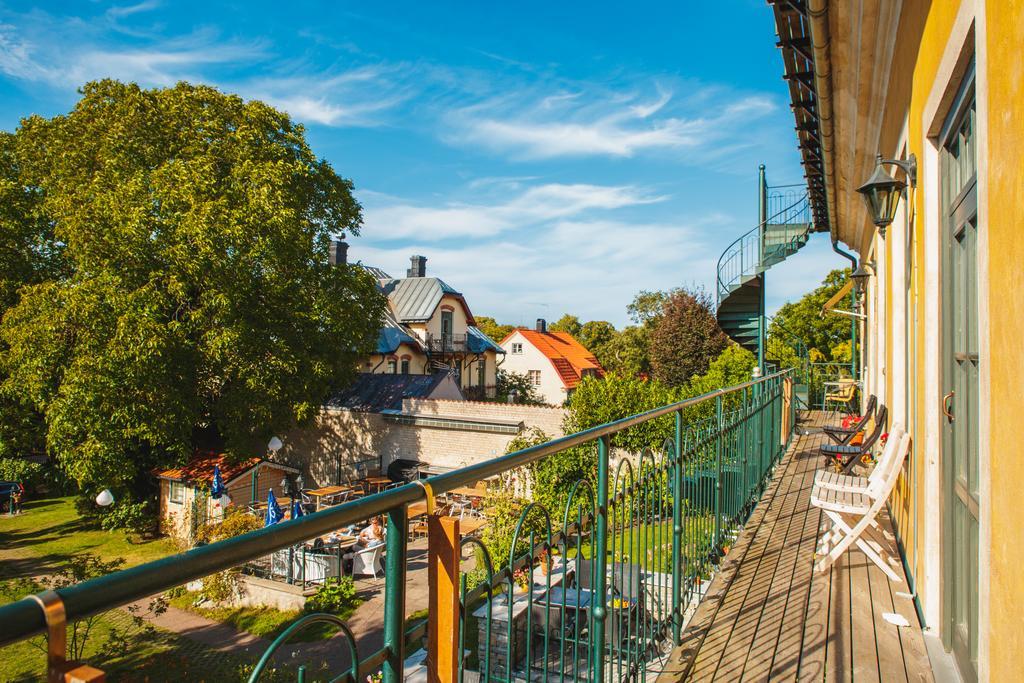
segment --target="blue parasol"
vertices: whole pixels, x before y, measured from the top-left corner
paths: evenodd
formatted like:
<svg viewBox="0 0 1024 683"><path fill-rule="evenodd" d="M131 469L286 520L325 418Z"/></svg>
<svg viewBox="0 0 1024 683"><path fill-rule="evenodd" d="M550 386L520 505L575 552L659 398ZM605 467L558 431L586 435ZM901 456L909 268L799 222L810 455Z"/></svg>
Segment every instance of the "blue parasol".
<svg viewBox="0 0 1024 683"><path fill-rule="evenodd" d="M283 511L277 501L272 489L268 489L267 509L265 519L265 527L270 526L283 520L284 515Z"/></svg>
<svg viewBox="0 0 1024 683"><path fill-rule="evenodd" d="M223 482L222 476L218 465L215 465L210 493L210 497L216 500L224 496L227 492Z"/></svg>

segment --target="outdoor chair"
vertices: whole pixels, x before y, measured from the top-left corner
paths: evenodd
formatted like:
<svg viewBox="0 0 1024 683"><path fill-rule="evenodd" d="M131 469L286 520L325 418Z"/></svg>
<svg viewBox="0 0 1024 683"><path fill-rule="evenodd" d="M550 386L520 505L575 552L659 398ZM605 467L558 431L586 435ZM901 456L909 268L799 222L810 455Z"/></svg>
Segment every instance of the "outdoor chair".
<svg viewBox="0 0 1024 683"><path fill-rule="evenodd" d="M883 475L889 466L889 462L896 452L896 447L905 431L901 425L895 424L892 428L887 442L871 473L867 476L858 476L845 474L831 469L816 470L814 485L816 487L854 493L863 493L869 488L872 481Z"/></svg>
<svg viewBox="0 0 1024 683"><path fill-rule="evenodd" d="M885 429L887 414L886 406L881 406L874 417L874 425L870 432L866 432L862 441L858 446L850 443L842 444L826 444L820 447L821 452L826 458L827 462L848 475L860 461L862 457L870 453L873 447Z"/></svg>
<svg viewBox="0 0 1024 683"><path fill-rule="evenodd" d="M857 384L856 380L850 379L843 379L836 383L835 388L831 391L827 391L824 398L823 405L824 409L828 412L832 412L837 414L840 407L845 409L846 414L852 414L852 407L856 396ZM834 409L829 411L830 404Z"/></svg>
<svg viewBox="0 0 1024 683"><path fill-rule="evenodd" d="M851 436L864 429L867 424L869 419L872 417L877 406L877 397L872 394L869 398L859 421L847 427L839 425L828 425L823 428L823 432L836 443L844 443L848 442Z"/></svg>
<svg viewBox="0 0 1024 683"><path fill-rule="evenodd" d="M374 579L383 574L382 557L385 546L382 542L381 544L361 550L346 554L344 560L351 560L352 564L351 576L359 576L372 576Z"/></svg>
<svg viewBox="0 0 1024 683"><path fill-rule="evenodd" d="M877 468L868 479L868 486L860 492L845 491L816 485L812 490L811 504L820 509L831 520L831 525L821 537L815 559L815 570L819 572L825 571L854 544L894 582L902 582L900 576L889 564L896 561L882 552L880 544L868 538L869 529L878 527L876 517L885 505L898 477L910 446L911 436L900 431L899 439L892 439L893 454L881 460L886 466Z"/></svg>

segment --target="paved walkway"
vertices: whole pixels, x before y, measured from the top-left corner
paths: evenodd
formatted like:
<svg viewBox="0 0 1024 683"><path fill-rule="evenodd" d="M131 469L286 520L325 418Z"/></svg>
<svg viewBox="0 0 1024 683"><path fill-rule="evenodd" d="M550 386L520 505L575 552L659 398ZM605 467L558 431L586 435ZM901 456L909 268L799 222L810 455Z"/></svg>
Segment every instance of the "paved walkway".
<svg viewBox="0 0 1024 683"><path fill-rule="evenodd" d="M169 606L163 614L146 617L153 625L189 639L211 649L257 660L270 645L271 641L182 609ZM356 610L347 622L355 637L359 657L364 658L383 648L384 577L378 579L366 578L357 579L356 584L364 601ZM311 642L297 642L284 646L274 658L278 664L305 664L313 671L325 666L336 674L349 666L349 649L343 634L339 633L329 639ZM426 569L426 539L420 539L409 544L406 590L406 615L410 614L427 608L428 592ZM148 601L139 602L140 614L146 611Z"/></svg>

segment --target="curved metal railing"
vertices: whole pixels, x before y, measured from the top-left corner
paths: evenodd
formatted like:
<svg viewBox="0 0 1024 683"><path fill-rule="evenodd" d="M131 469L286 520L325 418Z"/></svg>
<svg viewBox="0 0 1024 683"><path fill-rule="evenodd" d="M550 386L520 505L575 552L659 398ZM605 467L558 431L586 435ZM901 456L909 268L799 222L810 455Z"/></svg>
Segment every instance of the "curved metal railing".
<svg viewBox="0 0 1024 683"><path fill-rule="evenodd" d="M810 210L808 194L804 191L791 203L784 206L731 243L723 252L718 261L717 268L717 285L716 292L718 306L731 292L733 287L745 277L757 274L765 259L767 250L773 247L765 247L762 235L767 225L782 225L786 224L803 225L809 224ZM769 205L781 203L780 198L784 199L786 195L782 193L769 194ZM793 240L806 232L806 228L794 228L792 236L786 236Z"/></svg>

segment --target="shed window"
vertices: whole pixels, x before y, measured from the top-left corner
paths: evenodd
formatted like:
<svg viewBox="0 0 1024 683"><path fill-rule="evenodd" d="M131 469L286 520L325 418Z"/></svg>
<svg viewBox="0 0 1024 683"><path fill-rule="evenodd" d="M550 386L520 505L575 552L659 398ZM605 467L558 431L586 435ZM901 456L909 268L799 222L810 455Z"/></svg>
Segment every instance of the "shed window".
<svg viewBox="0 0 1024 683"><path fill-rule="evenodd" d="M176 504L182 504L184 501L184 483L177 481L169 481L169 502Z"/></svg>
<svg viewBox="0 0 1024 683"><path fill-rule="evenodd" d="M407 358L403 358L401 361L401 374L405 375L409 374L410 370L410 360Z"/></svg>

